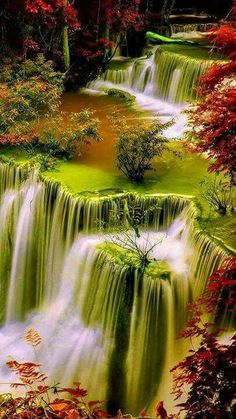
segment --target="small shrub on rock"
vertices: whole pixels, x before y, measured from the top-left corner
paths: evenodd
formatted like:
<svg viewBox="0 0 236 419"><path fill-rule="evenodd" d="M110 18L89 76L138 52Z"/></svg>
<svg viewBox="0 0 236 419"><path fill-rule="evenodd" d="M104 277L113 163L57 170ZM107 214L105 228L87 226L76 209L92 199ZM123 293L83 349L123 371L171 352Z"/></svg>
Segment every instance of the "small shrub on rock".
<svg viewBox="0 0 236 419"><path fill-rule="evenodd" d="M122 171L128 178L134 181L139 182L143 180L144 176L147 171L154 170L153 163L153 158L162 156L163 152L169 149L167 145L169 141L164 135L164 131L172 125L172 121L165 123L163 123L156 119L150 124L143 123L139 121L134 123L132 120L132 125L130 126L125 118L120 118L115 115L112 119L116 130L118 134L118 140L116 145L117 153L116 161L118 169Z"/></svg>

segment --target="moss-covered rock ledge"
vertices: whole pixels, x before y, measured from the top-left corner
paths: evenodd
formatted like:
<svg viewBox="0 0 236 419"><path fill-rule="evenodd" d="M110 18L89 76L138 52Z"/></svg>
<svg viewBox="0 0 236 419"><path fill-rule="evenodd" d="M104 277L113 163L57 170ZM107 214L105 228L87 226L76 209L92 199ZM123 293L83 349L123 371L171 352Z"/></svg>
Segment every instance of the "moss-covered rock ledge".
<svg viewBox="0 0 236 419"><path fill-rule="evenodd" d="M201 230L230 249L236 249L236 213L225 216L219 215L211 210L202 199L198 184L207 173L207 162L197 156L189 155L185 159L172 161L167 160L159 164L158 172L154 173L151 177L148 176L142 184L137 184L129 181L117 172L113 172L96 167L92 167L75 161L64 162L60 162L55 170L41 173L41 178L45 181L60 185L68 193L74 196L82 196L88 199L98 198L100 197L107 198L123 196L125 194L156 195L157 191L160 195L167 195L191 198L195 197L195 202L202 209L198 211L198 219ZM23 166L28 163L28 154L19 149L7 149L1 155L2 163ZM172 165L171 170L168 168Z"/></svg>
<svg viewBox="0 0 236 419"><path fill-rule="evenodd" d="M98 246L98 250L99 250L105 253L107 257L111 264L117 265L121 267L128 268L132 270L139 270L143 267L141 267L140 259L136 253L126 248L116 244L112 243L107 242L102 244ZM170 280L171 273L169 265L166 261L158 261L151 259L145 270L145 275L153 279Z"/></svg>

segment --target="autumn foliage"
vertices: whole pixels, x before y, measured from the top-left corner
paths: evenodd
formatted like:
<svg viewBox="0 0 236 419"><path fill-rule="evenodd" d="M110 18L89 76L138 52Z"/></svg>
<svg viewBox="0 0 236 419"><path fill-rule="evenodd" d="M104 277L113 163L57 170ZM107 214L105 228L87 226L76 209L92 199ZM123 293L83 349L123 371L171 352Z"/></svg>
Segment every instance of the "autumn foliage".
<svg viewBox="0 0 236 419"><path fill-rule="evenodd" d="M236 29L232 26L227 26L220 29L212 36L212 42L223 52L229 55L231 61L221 64L214 64L200 81L200 85L197 90L199 95L199 101L191 106L187 112L190 128L189 135L191 143L190 149L199 153L206 153L210 161L209 171L218 173L222 172L230 177L232 184L236 184L236 88L235 84L236 64L234 53L236 45Z"/></svg>
<svg viewBox="0 0 236 419"><path fill-rule="evenodd" d="M0 145L4 146L7 145L26 144L34 138L34 133L33 124L43 115L47 115L56 110L59 105L62 88L62 75L54 70L53 65L51 61L46 61L42 55L38 55L34 61L30 60L23 61L21 60L13 63L9 60L2 66L2 70L0 76Z"/></svg>
<svg viewBox="0 0 236 419"><path fill-rule="evenodd" d="M197 88L198 94L202 97L212 92L212 90L216 88L225 78L234 78L236 75L236 61L234 60L228 62L220 64L221 63L214 64L211 66L205 75L201 77L199 87Z"/></svg>
<svg viewBox="0 0 236 419"><path fill-rule="evenodd" d="M79 28L78 12L72 4L63 0L13 0L7 0L5 8L5 13L11 16L18 15L27 22L32 24L36 23L38 24L45 25L48 29L52 29L67 24L71 29L75 29Z"/></svg>
<svg viewBox="0 0 236 419"><path fill-rule="evenodd" d="M137 31L143 30L144 24L144 16L139 12L141 0L119 0L114 3L110 2L111 3L109 8L106 8L106 12L108 20L108 23L111 29L115 32L124 33L128 29L133 28Z"/></svg>
<svg viewBox="0 0 236 419"><path fill-rule="evenodd" d="M110 417L101 407L103 402L99 401L86 401L87 391L81 387L80 382L75 382L73 387L65 388L61 387L57 384L50 386L46 376L42 371L39 363L28 362L20 363L15 360L12 360L7 363L8 368L17 375L19 381L11 384L11 387L16 389L23 388L23 395L14 398L11 394L2 394L0 397L1 408L0 406L0 414L2 419L32 419L37 418L58 419L62 419L66 418L70 419L89 418L97 419ZM26 333L25 340L36 350L37 346L41 344L41 338L37 331L31 329Z"/></svg>
<svg viewBox="0 0 236 419"><path fill-rule="evenodd" d="M228 78L223 80L206 96L204 100L191 107L187 113L191 127L191 149L200 153L206 153L210 161L209 171L218 173L222 172L230 176L233 183L235 183L236 161L236 89L233 84L233 78Z"/></svg>
<svg viewBox="0 0 236 419"><path fill-rule="evenodd" d="M102 407L104 401L95 400L87 401L88 391L83 389L80 382L75 382L73 387L61 387L59 384L49 385L47 376L42 372L40 363L26 362L20 363L15 360L7 362L8 368L15 373L19 380L11 384L11 387L15 389L23 388L22 396L14 397L9 393L0 395L0 415L1 419L34 419L38 418L57 419L102 419L112 417ZM37 331L30 329L23 338L36 350L41 343L41 338ZM175 415L168 416L162 401L157 404L155 411L155 418L160 419L175 419ZM132 418L132 415L125 415L119 410L115 418L120 419ZM140 417L145 418L150 416L144 411L140 413Z"/></svg>
<svg viewBox="0 0 236 419"><path fill-rule="evenodd" d="M222 266L211 276L207 290L199 299L190 305L191 317L187 324L187 328L180 334L180 338L190 339L192 346L188 356L171 370L174 374L174 394L177 400L182 400L178 405L185 414L187 419L200 419L204 418L221 419L234 419L236 411L236 405L235 401L236 393L236 335L224 339L224 331L217 323L223 318L219 315L232 316L235 314L236 302L236 258L230 258L225 260ZM204 321L203 315L206 310L215 320L214 324Z"/></svg>
<svg viewBox="0 0 236 419"><path fill-rule="evenodd" d="M143 29L144 16L140 12L140 0L105 0L101 1L93 0L70 1L60 0L6 0L0 4L0 24L2 29L0 33L0 45L3 52L2 56L22 55L26 58L34 58L36 54L43 53L47 59L52 59L60 70L64 71L62 43L62 31L65 26L69 29L68 45L71 61L71 65L67 74L68 87L85 83L96 76L99 71L109 62L117 45L125 41L127 30L139 31ZM17 34L17 38L12 36L12 26Z"/></svg>
<svg viewBox="0 0 236 419"><path fill-rule="evenodd" d="M222 25L218 30L210 32L209 35L210 40L214 47L216 47L218 51L219 52L227 56L231 59L236 59L236 30L233 24Z"/></svg>
<svg viewBox="0 0 236 419"><path fill-rule="evenodd" d="M207 291L207 298L205 295L205 304L207 307L208 311L212 310L217 312L220 310L225 309L229 312L235 313L236 297L236 258L232 257L225 260L220 268L215 272L211 276Z"/></svg>

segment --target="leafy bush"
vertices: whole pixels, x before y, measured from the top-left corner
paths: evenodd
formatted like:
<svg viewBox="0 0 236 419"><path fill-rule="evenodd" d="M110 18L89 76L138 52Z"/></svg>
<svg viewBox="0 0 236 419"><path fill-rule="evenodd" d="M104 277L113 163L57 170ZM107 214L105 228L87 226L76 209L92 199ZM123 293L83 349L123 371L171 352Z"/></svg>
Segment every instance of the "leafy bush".
<svg viewBox="0 0 236 419"><path fill-rule="evenodd" d="M161 123L158 119L148 125L140 122L132 122L132 126L129 126L126 119L115 116L113 118L114 126L118 133L118 141L116 146L117 150L117 167L130 179L139 182L143 180L146 171L154 170L152 162L155 157L160 157L166 149L168 150L167 144L168 140L162 133L173 124L173 122Z"/></svg>
<svg viewBox="0 0 236 419"><path fill-rule="evenodd" d="M0 144L6 144L8 140L14 144L14 135L16 139L16 143L19 141L24 143L24 136L21 140L19 136L26 134L32 136L32 122L37 121L40 116L49 114L57 108L60 98L60 90L56 87L37 79L32 79L28 81L20 81L11 86L4 84L0 85ZM8 138L9 134L13 139Z"/></svg>
<svg viewBox="0 0 236 419"><path fill-rule="evenodd" d="M49 385L46 376L41 370L41 365L37 362L27 362L21 363L15 360L7 362L8 368L17 375L18 379L17 383L12 383L10 387L24 389L23 395L15 398L9 393L0 395L0 417L3 419L11 418L18 419L48 418L53 419L61 419L65 418L72 419L84 418L91 419L108 418L109 416L101 407L103 402L99 401L84 401L87 395L87 391L82 388L79 382L74 383L74 387L68 388L63 388L58 385ZM41 338L37 331L30 329L25 336L26 341L36 350L41 343ZM66 394L62 398L61 394Z"/></svg>
<svg viewBox="0 0 236 419"><path fill-rule="evenodd" d="M20 60L10 61L12 60L5 60L0 73L0 145L12 145L29 142L34 136L32 127L32 123L36 122L42 115L47 116L51 113L56 110L59 105L62 91L63 81L61 74L54 71L52 62L48 61L40 54L35 61L29 60L24 61Z"/></svg>
<svg viewBox="0 0 236 419"><path fill-rule="evenodd" d="M26 164L41 172L48 171L55 169L57 163L57 159L49 154L37 154L35 157L31 158L28 164Z"/></svg>
<svg viewBox="0 0 236 419"><path fill-rule="evenodd" d="M209 203L210 207L223 215L227 214L227 209L232 210L233 206L233 190L231 186L228 182L217 181L211 182L207 180L203 180L200 185L202 186L201 195L204 200Z"/></svg>
<svg viewBox="0 0 236 419"><path fill-rule="evenodd" d="M21 81L26 81L32 78L35 79L35 78L39 79L44 82L57 87L61 90L63 87L63 81L64 75L61 73L54 70L54 65L52 61L47 61L42 54L38 54L35 60L24 60L21 58L12 60L10 59L6 59L1 66L0 77L0 83L6 83L12 85L16 82Z"/></svg>
<svg viewBox="0 0 236 419"><path fill-rule="evenodd" d="M27 145L28 150L32 152L42 151L52 157L67 158L72 158L75 154L78 158L82 153L82 145L88 145L93 141L99 141L100 137L98 131L98 120L93 117L93 112L89 110L86 110L78 113L70 113L60 112L51 119L45 122L41 133Z"/></svg>

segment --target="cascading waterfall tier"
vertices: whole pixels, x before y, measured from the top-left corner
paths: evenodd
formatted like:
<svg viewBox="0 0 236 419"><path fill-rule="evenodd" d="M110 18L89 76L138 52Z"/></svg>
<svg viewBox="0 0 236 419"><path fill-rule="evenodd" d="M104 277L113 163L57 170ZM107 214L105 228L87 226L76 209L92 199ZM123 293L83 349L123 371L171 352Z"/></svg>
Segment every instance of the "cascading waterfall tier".
<svg viewBox="0 0 236 419"><path fill-rule="evenodd" d="M184 352L183 343L175 341L175 336L185 324L187 303L203 290L209 276L225 256L224 251L215 245L195 227L196 210L191 200L187 197L164 195L139 196L134 194L122 193L112 196L74 197L61 189L59 185L39 180L37 176L20 167L0 165L0 270L1 328L0 382L16 381L3 367L9 355L22 362L34 360L32 350L22 340L22 336L30 327L38 330L44 340L38 351L38 356L50 380L68 385L79 380L89 391L91 397L107 400L109 410L114 413L118 407L137 414L141 409L151 407L155 400L166 399L169 391L169 368L176 360L174 354ZM112 252L107 251L107 246L116 236L113 230L115 225L124 224L129 206L136 206L140 215L140 248L145 243L156 243L152 255L155 264L165 262L169 270L169 278L163 279L157 272L154 276L147 272L143 275L134 264L118 263Z"/></svg>
<svg viewBox="0 0 236 419"><path fill-rule="evenodd" d="M143 215L141 220L144 226L152 226L156 229L167 227L181 212L188 202L186 198L156 195L144 197L123 193L112 196L90 198L82 197L72 197L70 193L63 191L58 184L47 182L38 182L34 174L29 175L27 170L0 164L0 177L1 203L0 208L1 220L0 245L2 250L0 254L0 275L4 280L1 285L2 290L1 295L1 317L5 316L9 321L18 318L23 318L30 308L40 306L43 298L46 278L51 278L55 284L62 270L63 259L79 231L86 233L100 230L118 223L122 223L128 205L138 205ZM8 306L4 309L6 298L6 292L8 292ZM152 211L145 211L151 207Z"/></svg>
<svg viewBox="0 0 236 419"><path fill-rule="evenodd" d="M116 86L128 90L134 94L142 93L146 96L164 100L173 104L177 103L182 104L190 100L195 99L195 88L198 80L212 64L212 60L204 60L188 57L188 49L193 48L185 46L185 55L178 53L178 47L176 47L177 52L170 52L161 47L157 47L155 54L149 58L140 58L135 60L129 65L125 62L122 69L122 62L117 68L113 66L105 71L99 79L90 83L89 87L95 89L108 88L115 85Z"/></svg>
<svg viewBox="0 0 236 419"><path fill-rule="evenodd" d="M216 23L204 23L184 24L179 24L175 23L177 24L171 24L171 33L173 36L178 33L199 32L197 31L204 32L208 31L212 29L216 29L220 26Z"/></svg>

